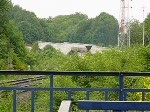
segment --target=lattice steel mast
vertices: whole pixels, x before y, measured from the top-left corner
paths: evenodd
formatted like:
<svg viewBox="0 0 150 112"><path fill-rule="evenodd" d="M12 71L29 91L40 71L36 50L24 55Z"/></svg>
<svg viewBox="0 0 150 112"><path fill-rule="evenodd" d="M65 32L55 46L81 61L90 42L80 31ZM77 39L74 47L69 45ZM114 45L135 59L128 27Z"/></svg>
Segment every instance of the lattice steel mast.
<svg viewBox="0 0 150 112"><path fill-rule="evenodd" d="M129 37L130 37L129 24L129 0L121 0L121 4L120 8L121 12L120 23L119 33L118 40L118 47L121 48L125 47L130 46L130 42Z"/></svg>

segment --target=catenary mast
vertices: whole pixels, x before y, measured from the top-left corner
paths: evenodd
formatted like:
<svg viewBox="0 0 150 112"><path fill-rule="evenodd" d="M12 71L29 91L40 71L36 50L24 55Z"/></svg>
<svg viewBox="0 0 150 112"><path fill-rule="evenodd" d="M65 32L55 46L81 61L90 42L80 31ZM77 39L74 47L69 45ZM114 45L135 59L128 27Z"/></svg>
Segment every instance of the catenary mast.
<svg viewBox="0 0 150 112"><path fill-rule="evenodd" d="M123 48L129 46L130 46L130 37L129 22L129 0L121 0L120 4L121 3L120 7L121 5L120 9L121 11L120 24L118 40L118 46L119 48Z"/></svg>

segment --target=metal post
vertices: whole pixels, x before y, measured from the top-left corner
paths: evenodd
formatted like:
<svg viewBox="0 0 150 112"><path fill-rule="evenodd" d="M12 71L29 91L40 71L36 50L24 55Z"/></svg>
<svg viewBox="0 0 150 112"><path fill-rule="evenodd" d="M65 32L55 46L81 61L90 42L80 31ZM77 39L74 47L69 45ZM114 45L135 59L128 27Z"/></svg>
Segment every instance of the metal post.
<svg viewBox="0 0 150 112"><path fill-rule="evenodd" d="M145 92L142 92L142 101L145 101ZM142 112L144 112L143 110Z"/></svg>
<svg viewBox="0 0 150 112"><path fill-rule="evenodd" d="M145 37L144 39L145 34L144 23L144 6L143 8L143 45L144 47Z"/></svg>
<svg viewBox="0 0 150 112"><path fill-rule="evenodd" d="M106 91L105 94L105 100L108 101L108 91Z"/></svg>
<svg viewBox="0 0 150 112"><path fill-rule="evenodd" d="M34 112L34 105L35 101L34 103L35 93L33 89L32 93L32 97L31 104L31 112Z"/></svg>
<svg viewBox="0 0 150 112"><path fill-rule="evenodd" d="M87 90L86 93L86 99L89 100L90 100L90 91ZM91 112L88 110L86 110L86 112Z"/></svg>
<svg viewBox="0 0 150 112"><path fill-rule="evenodd" d="M50 112L54 112L53 109L54 98L53 93L54 89L53 91L54 83L53 75L51 73L50 78Z"/></svg>
<svg viewBox="0 0 150 112"><path fill-rule="evenodd" d="M87 100L90 100L90 91L86 91L86 96Z"/></svg>
<svg viewBox="0 0 150 112"><path fill-rule="evenodd" d="M120 38L120 32L118 34L118 50L120 47L120 43L119 45L120 40L119 42ZM120 31L120 29L118 30Z"/></svg>
<svg viewBox="0 0 150 112"><path fill-rule="evenodd" d="M127 101L127 97L128 95L126 91L124 94L124 101Z"/></svg>
<svg viewBox="0 0 150 112"><path fill-rule="evenodd" d="M126 91L124 94L124 101L125 101L129 100L127 98L128 95ZM124 111L122 112L126 112L128 111Z"/></svg>
<svg viewBox="0 0 150 112"><path fill-rule="evenodd" d="M72 100L72 91L69 90L68 93L68 100Z"/></svg>
<svg viewBox="0 0 150 112"><path fill-rule="evenodd" d="M142 101L145 101L145 92L142 92ZM143 110L142 112L144 112Z"/></svg>
<svg viewBox="0 0 150 112"><path fill-rule="evenodd" d="M106 91L105 94L105 100L108 101L108 91ZM108 112L108 110L105 110L105 112Z"/></svg>
<svg viewBox="0 0 150 112"><path fill-rule="evenodd" d="M119 90L120 88L119 96L119 100L122 101L124 100L124 90L123 92L124 86L124 78L123 74L120 74L119 77L120 78L119 81Z"/></svg>
<svg viewBox="0 0 150 112"><path fill-rule="evenodd" d="M129 35L129 46L130 48L131 40L131 36L130 32L131 34L130 29L130 23L128 23L129 25L129 33L128 31Z"/></svg>
<svg viewBox="0 0 150 112"><path fill-rule="evenodd" d="M122 101L124 100L124 90L123 92L124 86L124 78L123 74L119 74L119 91L120 89L119 94L119 100ZM123 112L120 110L113 110L113 112Z"/></svg>
<svg viewBox="0 0 150 112"><path fill-rule="evenodd" d="M16 94L16 90L13 90L14 93L13 98L13 112L17 112L17 99L16 96L17 98Z"/></svg>
<svg viewBox="0 0 150 112"><path fill-rule="evenodd" d="M145 92L142 92L142 101L145 101Z"/></svg>

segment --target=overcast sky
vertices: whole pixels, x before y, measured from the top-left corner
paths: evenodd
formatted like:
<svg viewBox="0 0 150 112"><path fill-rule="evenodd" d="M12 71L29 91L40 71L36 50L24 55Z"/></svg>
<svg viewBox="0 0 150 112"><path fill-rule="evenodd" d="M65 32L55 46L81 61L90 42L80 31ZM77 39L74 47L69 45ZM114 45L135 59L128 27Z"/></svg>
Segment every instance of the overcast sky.
<svg viewBox="0 0 150 112"><path fill-rule="evenodd" d="M65 15L74 14L75 12L79 12L88 15L89 18L93 18L97 16L102 12L106 12L114 16L119 20L120 10L120 1L122 0L13 0L11 1L15 4L13 5L18 5L27 10L30 11L34 12L39 18L48 18L49 16L54 17L60 15ZM130 1L130 6L132 9L130 8L130 16L128 17L137 19L143 22L143 11L142 7L144 6L145 7L144 14L145 18L150 11L150 0L128 0Z"/></svg>

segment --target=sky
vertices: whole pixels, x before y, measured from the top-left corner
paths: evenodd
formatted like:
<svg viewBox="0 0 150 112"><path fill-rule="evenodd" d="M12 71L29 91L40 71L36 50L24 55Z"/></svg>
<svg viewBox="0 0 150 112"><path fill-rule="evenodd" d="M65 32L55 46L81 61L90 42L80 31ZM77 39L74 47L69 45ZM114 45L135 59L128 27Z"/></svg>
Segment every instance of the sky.
<svg viewBox="0 0 150 112"><path fill-rule="evenodd" d="M120 1L122 0L12 0L12 2L14 5L18 5L27 10L28 11L30 11L34 12L37 16L37 17L42 18L55 17L59 15L69 15L78 12L85 14L90 18L94 18L100 14L102 12L106 12L114 16L119 22L120 18ZM150 0L127 0L125 1L129 1L129 14L128 18L131 19L137 19L142 22L143 20L143 15L144 13L144 18L146 18L148 13L150 13ZM145 7L143 12L143 8L141 7Z"/></svg>

